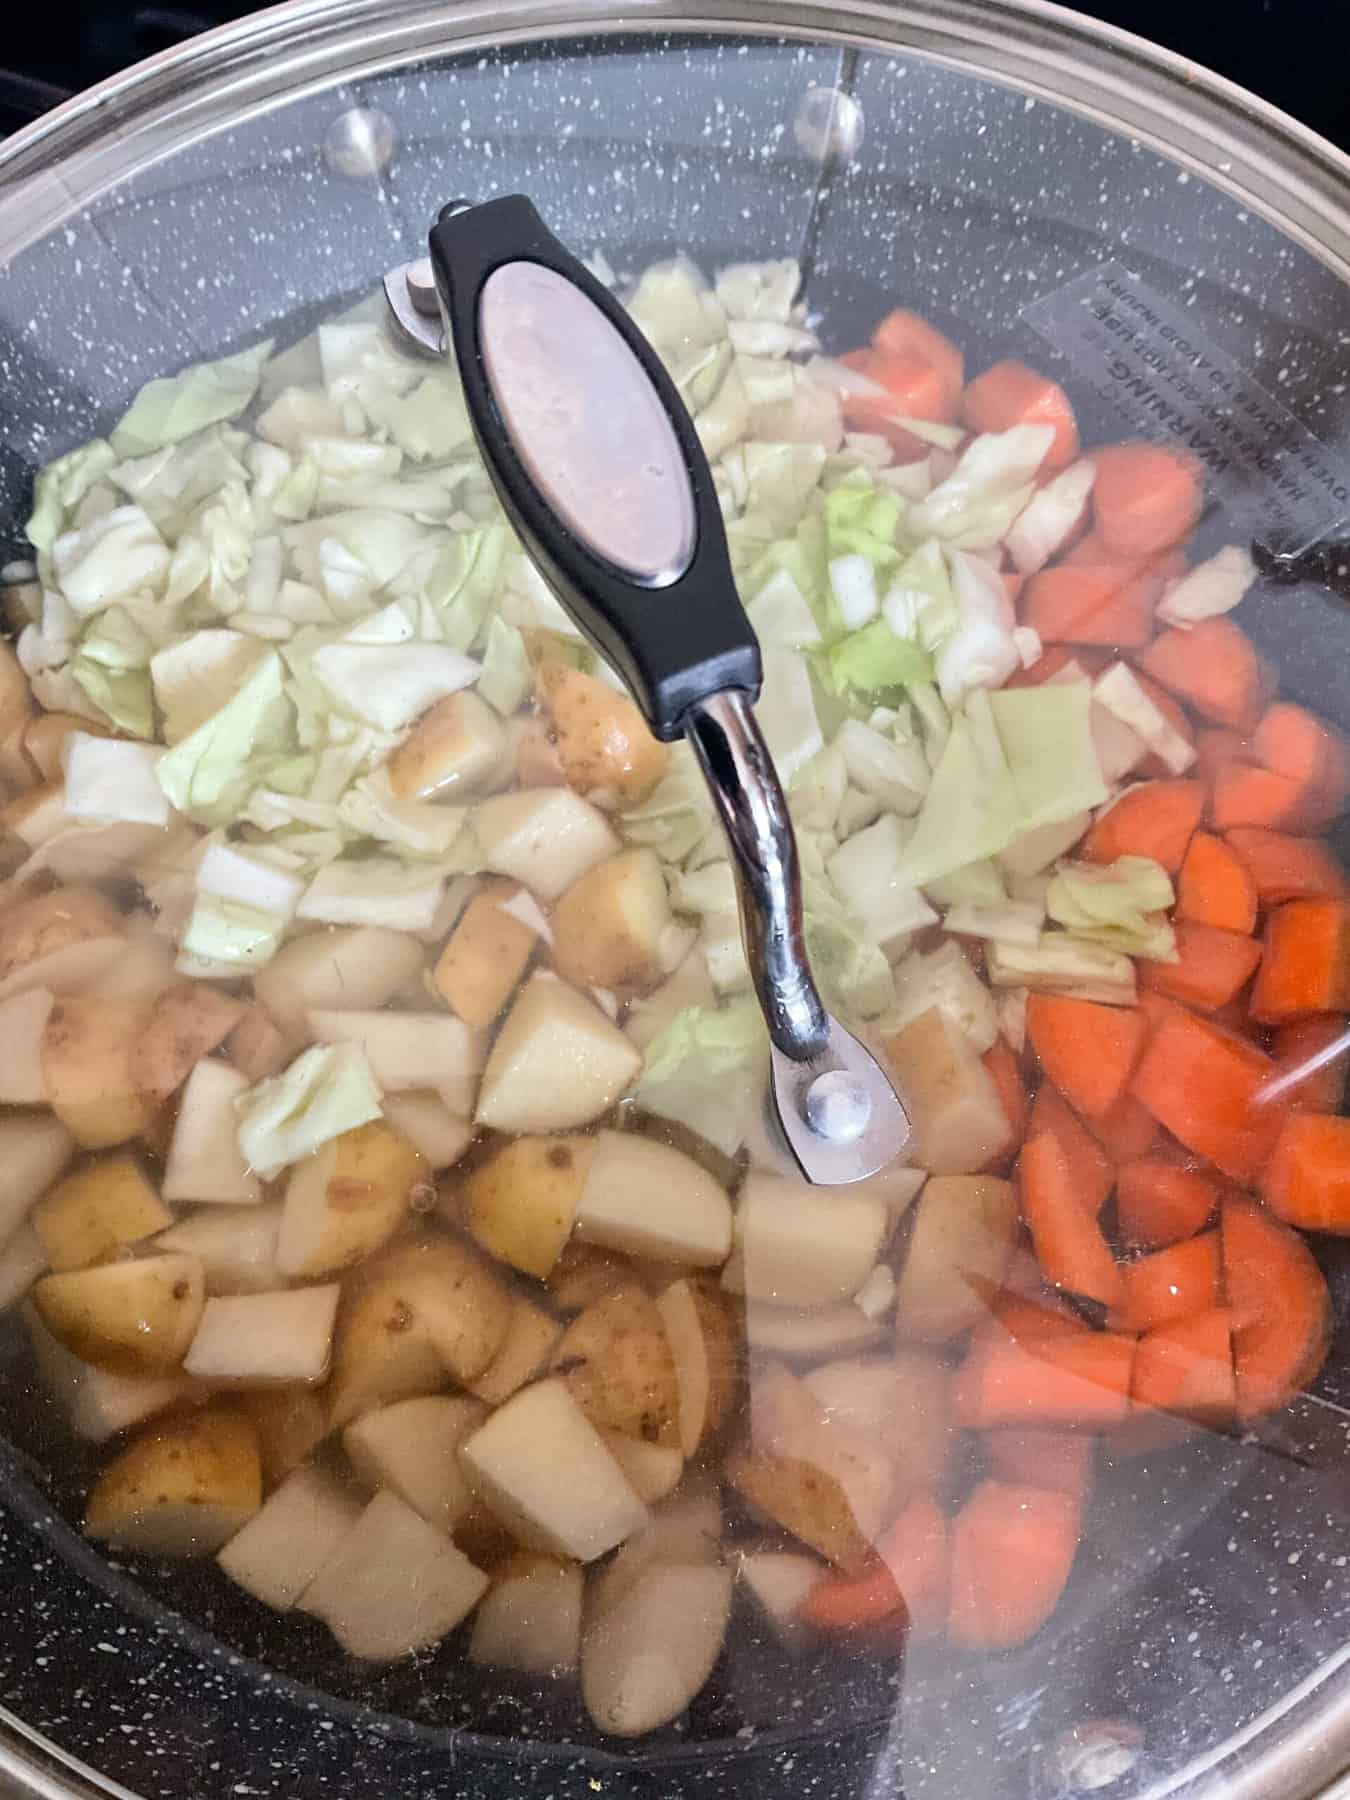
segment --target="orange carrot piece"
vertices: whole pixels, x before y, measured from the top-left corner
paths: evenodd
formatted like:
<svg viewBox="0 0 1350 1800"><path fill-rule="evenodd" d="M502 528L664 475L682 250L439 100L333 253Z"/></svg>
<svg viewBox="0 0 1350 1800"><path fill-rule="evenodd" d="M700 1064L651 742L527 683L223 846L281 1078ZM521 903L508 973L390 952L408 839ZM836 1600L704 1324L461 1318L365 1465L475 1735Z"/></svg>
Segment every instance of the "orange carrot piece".
<svg viewBox="0 0 1350 1800"><path fill-rule="evenodd" d="M1133 1009L1032 992L1026 1006L1026 1035L1046 1074L1077 1111L1091 1118L1107 1113L1123 1095L1141 1049L1146 1029L1144 1018Z"/></svg>
<svg viewBox="0 0 1350 1800"><path fill-rule="evenodd" d="M1211 798L1220 773L1234 765L1251 766L1249 739L1240 732L1225 727L1210 726L1200 729L1195 736L1197 759L1188 774L1204 783Z"/></svg>
<svg viewBox="0 0 1350 1800"><path fill-rule="evenodd" d="M1265 768L1234 762L1217 770L1214 776L1210 806L1210 818L1219 832L1252 826L1275 830L1301 828L1306 822L1305 791L1296 783Z"/></svg>
<svg viewBox="0 0 1350 1800"><path fill-rule="evenodd" d="M1158 1006L1153 1027L1132 1079L1131 1090L1165 1129L1196 1155L1210 1161L1236 1181L1250 1181L1269 1153L1277 1123L1270 1110L1254 1103L1257 1092L1274 1071L1274 1065L1258 1048L1160 996L1150 996Z"/></svg>
<svg viewBox="0 0 1350 1800"><path fill-rule="evenodd" d="M1350 890L1344 870L1329 847L1319 839L1294 836L1260 828L1243 828L1227 834L1227 842L1253 879L1261 907L1267 908L1296 900L1344 897Z"/></svg>
<svg viewBox="0 0 1350 1800"><path fill-rule="evenodd" d="M1138 1333L1147 1332L1220 1305L1223 1297L1219 1232L1215 1229L1122 1265L1124 1299L1109 1321L1114 1329Z"/></svg>
<svg viewBox="0 0 1350 1800"><path fill-rule="evenodd" d="M1157 683L1136 669L1135 677L1143 691L1161 713L1171 728L1188 744L1195 744L1196 733L1184 708L1179 701ZM1142 779L1167 779L1174 773L1170 765L1156 754L1151 754L1139 765L1137 773ZM1186 772L1195 775L1198 771L1198 763Z"/></svg>
<svg viewBox="0 0 1350 1800"><path fill-rule="evenodd" d="M983 1440L992 1472L1002 1480L1065 1493L1085 1502L1092 1486L1094 1447L1092 1436L1078 1432L1035 1428L1023 1430L1007 1429L990 1431Z"/></svg>
<svg viewBox="0 0 1350 1800"><path fill-rule="evenodd" d="M1314 832L1324 828L1343 811L1350 779L1350 751L1341 735L1305 708L1289 701L1272 705L1263 716L1254 734L1252 748L1256 759L1271 773L1295 783L1301 795L1299 826Z"/></svg>
<svg viewBox="0 0 1350 1800"><path fill-rule="evenodd" d="M1011 1128L1010 1149L1016 1149L1024 1138L1030 1113L1030 1100L1019 1067L1017 1057L1005 1040L1000 1037L983 1057L984 1066L994 1080L1000 1103Z"/></svg>
<svg viewBox="0 0 1350 1800"><path fill-rule="evenodd" d="M1349 1022L1343 1014L1326 1014L1292 1021L1275 1029L1272 1047L1277 1073L1283 1075L1294 1072L1310 1058L1344 1036ZM1343 1051L1335 1060L1312 1072L1279 1097L1280 1108L1319 1113L1339 1113L1345 1101L1347 1076L1347 1053Z"/></svg>
<svg viewBox="0 0 1350 1800"><path fill-rule="evenodd" d="M918 1496L905 1507L880 1542L878 1550L902 1597L910 1636L927 1636L942 1630L949 1592L950 1536L948 1519L930 1496Z"/></svg>
<svg viewBox="0 0 1350 1800"><path fill-rule="evenodd" d="M1035 1253L1047 1283L1077 1296L1093 1299L1108 1307L1118 1305L1123 1291L1120 1272L1090 1203L1073 1180L1069 1161L1056 1137L1044 1133L1031 1135L1023 1147L1018 1164L1018 1181L1023 1215L1030 1232Z"/></svg>
<svg viewBox="0 0 1350 1800"><path fill-rule="evenodd" d="M982 1336L995 1343L1007 1340L1037 1342L1049 1337L1073 1336L1090 1329L1080 1316L1056 1296L1045 1294L1035 1298L1005 1292L998 1295L992 1303L990 1318L979 1325L971 1342Z"/></svg>
<svg viewBox="0 0 1350 1800"><path fill-rule="evenodd" d="M1131 1245L1147 1249L1161 1248L1189 1239L1202 1229L1216 1209L1223 1193L1219 1181L1209 1173L1159 1157L1144 1157L1119 1167L1116 1178L1117 1220L1121 1235Z"/></svg>
<svg viewBox="0 0 1350 1800"><path fill-rule="evenodd" d="M798 1608L798 1617L818 1631L834 1635L877 1625L893 1618L899 1622L904 1606L903 1598L890 1570L883 1561L874 1560L857 1576L826 1574L806 1593Z"/></svg>
<svg viewBox="0 0 1350 1800"><path fill-rule="evenodd" d="M1251 1000L1251 1017L1264 1025L1275 1025L1306 1015L1350 1009L1350 900L1301 900L1288 902L1271 913L1266 923L1262 963Z"/></svg>
<svg viewBox="0 0 1350 1800"><path fill-rule="evenodd" d="M1162 595L1163 581L1155 571L1117 564L1090 564L1078 562L1046 568L1031 577L1026 586L1021 607L1021 619L1047 643L1057 642L1139 649L1153 637L1155 607Z"/></svg>
<svg viewBox="0 0 1350 1800"><path fill-rule="evenodd" d="M1200 517L1204 502L1203 484L1195 461L1170 449L1139 441L1109 446L1093 452L1096 474L1092 495L1095 527L1105 544L1119 556L1147 556L1176 544L1188 536Z"/></svg>
<svg viewBox="0 0 1350 1800"><path fill-rule="evenodd" d="M1112 660L1106 652L1076 646L1050 645L1030 668L1016 670L1003 685L1009 688L1039 686L1052 679L1071 663L1076 663L1091 677L1099 673Z"/></svg>
<svg viewBox="0 0 1350 1800"><path fill-rule="evenodd" d="M1030 1341L976 1339L956 1374L953 1391L956 1421L965 1428L983 1430L1009 1426L1067 1428L1091 1431L1104 1429L1123 1419L1128 1409L1131 1365L1135 1346L1135 1337L1114 1332L1087 1331Z"/></svg>
<svg viewBox="0 0 1350 1800"><path fill-rule="evenodd" d="M1284 1118L1274 1150L1261 1178L1261 1192L1271 1211L1286 1223L1302 1230L1350 1236L1350 1118L1296 1112Z"/></svg>
<svg viewBox="0 0 1350 1800"><path fill-rule="evenodd" d="M1074 461L1079 452L1079 435L1075 417L1069 398L1055 382L1017 361L1009 360L995 364L965 387L960 413L964 422L974 433L1001 432L1021 424L1053 425L1055 434L1041 468L1060 471Z"/></svg>
<svg viewBox="0 0 1350 1800"><path fill-rule="evenodd" d="M1139 658L1142 670L1212 723L1247 732L1256 724L1263 707L1267 675L1251 642L1241 628L1224 616L1201 621L1188 630L1170 629L1158 636Z"/></svg>
<svg viewBox="0 0 1350 1800"><path fill-rule="evenodd" d="M1145 987L1203 1011L1213 1011L1228 1004L1247 983L1262 957L1262 945L1249 936L1180 918L1174 925L1179 961L1174 964L1142 959L1137 966L1138 979Z"/></svg>
<svg viewBox="0 0 1350 1800"><path fill-rule="evenodd" d="M1308 1247L1295 1231L1272 1217L1255 1201L1233 1198L1224 1203L1221 1225L1225 1284L1232 1317L1238 1419L1243 1425L1281 1408L1315 1377L1325 1358L1330 1339L1331 1303L1325 1280Z"/></svg>
<svg viewBox="0 0 1350 1800"><path fill-rule="evenodd" d="M964 382L964 355L953 341L918 314L902 308L891 312L881 321L872 334L872 345L884 354L927 362L939 372L954 403L960 395Z"/></svg>
<svg viewBox="0 0 1350 1800"><path fill-rule="evenodd" d="M1114 1164L1118 1165L1146 1155L1157 1140L1157 1125L1152 1116L1129 1092L1125 1092L1106 1113L1087 1121L1088 1126Z"/></svg>
<svg viewBox="0 0 1350 1800"><path fill-rule="evenodd" d="M1111 864L1123 856L1144 856L1161 864L1170 874L1177 875L1201 818L1206 794L1201 783L1188 778L1140 783L1127 788L1118 801L1098 817L1084 839L1083 854L1090 860Z"/></svg>
<svg viewBox="0 0 1350 1800"><path fill-rule="evenodd" d="M951 1545L951 1593L947 1632L953 1643L965 1649L1004 1650L1025 1642L1048 1620L1058 1603L1071 1571L1081 1535L1081 1505L1072 1495L990 1479L976 1487L953 1523Z"/></svg>
<svg viewBox="0 0 1350 1800"><path fill-rule="evenodd" d="M844 393L843 409L846 422L855 429L886 437L899 462L915 461L927 456L933 447L897 423L897 414L945 423L951 416L952 402L944 383L931 365L912 359L890 358L871 348L845 354L839 361L885 391Z"/></svg>
<svg viewBox="0 0 1350 1800"><path fill-rule="evenodd" d="M1132 1396L1136 1407L1180 1415L1218 1430L1232 1423L1236 1409L1236 1385L1230 1311L1224 1306L1215 1306L1182 1319L1174 1320L1147 1333L1139 1342L1133 1367Z"/></svg>
<svg viewBox="0 0 1350 1800"><path fill-rule="evenodd" d="M1211 833L1196 832L1182 865L1177 885L1176 919L1249 936L1255 930L1258 910L1257 890L1247 869L1230 845Z"/></svg>
<svg viewBox="0 0 1350 1800"><path fill-rule="evenodd" d="M1067 1168L1069 1180L1087 1212L1094 1217L1100 1212L1111 1190L1113 1176L1110 1160L1092 1132L1067 1103L1053 1084L1047 1080L1038 1090L1028 1124L1027 1138L1046 1135L1055 1140Z"/></svg>

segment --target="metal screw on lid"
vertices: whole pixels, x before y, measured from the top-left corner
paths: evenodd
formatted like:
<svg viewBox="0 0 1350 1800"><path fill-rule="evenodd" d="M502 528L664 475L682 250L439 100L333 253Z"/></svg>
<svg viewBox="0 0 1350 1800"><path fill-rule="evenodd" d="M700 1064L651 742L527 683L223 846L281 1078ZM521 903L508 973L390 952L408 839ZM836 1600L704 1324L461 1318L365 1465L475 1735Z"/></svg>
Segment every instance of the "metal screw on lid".
<svg viewBox="0 0 1350 1800"><path fill-rule="evenodd" d="M430 257L424 257L406 265L405 278L408 293L413 306L420 315L427 317L439 317L439 302Z"/></svg>
<svg viewBox="0 0 1350 1800"><path fill-rule="evenodd" d="M804 1111L808 1125L817 1136L837 1144L853 1142L866 1130L872 1115L872 1100L865 1087L844 1069L825 1073L812 1082L805 1096Z"/></svg>
<svg viewBox="0 0 1350 1800"><path fill-rule="evenodd" d="M800 148L817 161L850 161L857 153L863 141L864 123L862 108L852 96L836 88L812 87L806 91L798 107L793 123L794 137Z"/></svg>
<svg viewBox="0 0 1350 1800"><path fill-rule="evenodd" d="M323 150L325 161L334 172L352 179L369 179L383 174L391 163L398 148L398 136L392 120L383 112L375 108L354 107L339 115L333 122L325 136Z"/></svg>

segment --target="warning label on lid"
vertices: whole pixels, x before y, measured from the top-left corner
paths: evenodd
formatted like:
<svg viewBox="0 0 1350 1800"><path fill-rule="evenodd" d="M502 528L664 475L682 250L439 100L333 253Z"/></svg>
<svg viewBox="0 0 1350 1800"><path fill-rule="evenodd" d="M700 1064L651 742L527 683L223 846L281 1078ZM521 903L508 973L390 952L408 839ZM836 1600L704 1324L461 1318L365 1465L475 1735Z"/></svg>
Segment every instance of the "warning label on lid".
<svg viewBox="0 0 1350 1800"><path fill-rule="evenodd" d="M1350 515L1350 469L1283 406L1196 329L1194 317L1168 303L1118 263L1106 263L1031 304L1023 313L1029 324L1072 361L1089 386L1126 418L1135 434L1185 447L1204 465L1211 495L1264 541L1287 552L1305 549Z"/></svg>

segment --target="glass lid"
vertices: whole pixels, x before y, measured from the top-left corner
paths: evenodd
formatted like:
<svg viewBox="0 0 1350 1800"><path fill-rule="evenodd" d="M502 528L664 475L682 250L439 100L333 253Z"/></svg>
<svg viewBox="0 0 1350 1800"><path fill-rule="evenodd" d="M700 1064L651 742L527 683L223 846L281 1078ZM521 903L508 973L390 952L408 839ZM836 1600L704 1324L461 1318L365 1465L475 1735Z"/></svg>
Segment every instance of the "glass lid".
<svg viewBox="0 0 1350 1800"><path fill-rule="evenodd" d="M1 1563L17 1601L0 1631L0 1762L32 1791L250 1793L784 1794L1007 1800L1323 1793L1346 1765L1350 1126L1343 1116L1350 979L1347 168L1330 148L1216 80L1054 7L978 4L570 14L545 6L291 5L210 35L65 107L0 150L0 697ZM909 1152L863 1183L810 1186L765 1116L770 1053L727 840L691 744L654 736L517 511L445 336L427 238L444 207L522 194L586 271L525 282L571 415L541 393L510 311L486 333L487 387L575 535L657 590L708 550L691 502L635 509L689 437L764 670L755 715L788 799L810 967L829 1012L877 1056L910 1115ZM595 388L607 303L638 328L689 416L668 423L631 347L622 385ZM578 416L603 492L568 458Z"/></svg>

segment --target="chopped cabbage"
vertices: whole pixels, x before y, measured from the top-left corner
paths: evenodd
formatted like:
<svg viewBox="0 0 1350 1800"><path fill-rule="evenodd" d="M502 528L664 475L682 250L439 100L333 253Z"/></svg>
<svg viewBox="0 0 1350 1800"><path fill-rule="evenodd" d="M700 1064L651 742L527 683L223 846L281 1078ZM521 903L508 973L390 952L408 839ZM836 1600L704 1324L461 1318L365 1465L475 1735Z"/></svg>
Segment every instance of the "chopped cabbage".
<svg viewBox="0 0 1350 1800"><path fill-rule="evenodd" d="M243 808L269 757L284 745L287 718L281 658L274 651L265 652L231 699L163 755L156 768L161 787L177 810L205 825L230 824Z"/></svg>
<svg viewBox="0 0 1350 1800"><path fill-rule="evenodd" d="M264 1180L271 1180L284 1168L308 1157L336 1136L381 1117L381 1097L362 1049L354 1043L314 1046L302 1053L285 1071L256 1085L237 1100L238 1146L248 1166Z"/></svg>
<svg viewBox="0 0 1350 1800"><path fill-rule="evenodd" d="M824 669L835 692L852 691L872 698L931 680L933 665L928 653L914 643L898 636L886 619L875 619L871 624L838 640L827 652Z"/></svg>
<svg viewBox="0 0 1350 1800"><path fill-rule="evenodd" d="M1013 638L1015 615L1001 576L985 562L965 552L956 551L951 554L952 588L959 620L937 650L934 671L943 702L954 709L974 687L999 687L1020 665L1020 656Z"/></svg>
<svg viewBox="0 0 1350 1800"><path fill-rule="evenodd" d="M1046 917L1045 905L1029 899L1006 899L995 903L962 902L950 907L943 918L946 930L957 935L1000 940L1011 944L1034 945L1039 942Z"/></svg>
<svg viewBox="0 0 1350 1800"><path fill-rule="evenodd" d="M1058 821L1103 803L1107 792L1097 761L1091 728L1091 692L1085 684L999 690L988 697L988 706L1008 763L1021 811L1020 832Z"/></svg>
<svg viewBox="0 0 1350 1800"><path fill-rule="evenodd" d="M1186 630L1204 619L1227 613L1238 605L1257 578L1258 570L1248 551L1241 546L1229 545L1185 574L1167 590L1157 608L1157 616L1167 624Z"/></svg>
<svg viewBox="0 0 1350 1800"><path fill-rule="evenodd" d="M474 683L482 672L477 662L443 645L415 641L403 644L330 643L315 650L311 660L312 672L336 708L376 730L392 734L404 728L439 699Z"/></svg>
<svg viewBox="0 0 1350 1800"><path fill-rule="evenodd" d="M874 565L867 556L857 552L833 558L828 565L829 580L836 615L846 630L856 632L876 618L880 607Z"/></svg>
<svg viewBox="0 0 1350 1800"><path fill-rule="evenodd" d="M1099 675L1094 685L1093 694L1098 709L1107 712L1138 737L1147 749L1161 758L1173 775L1180 775L1196 761L1196 752L1193 745L1176 730L1141 685L1127 664L1117 661Z"/></svg>
<svg viewBox="0 0 1350 1800"><path fill-rule="evenodd" d="M1084 810L1059 821L1035 828L1022 834L998 853L998 864L1011 883L1037 876L1052 865L1081 839L1092 823L1091 812Z"/></svg>
<svg viewBox="0 0 1350 1800"><path fill-rule="evenodd" d="M495 615L489 621L482 656L481 672L477 684L477 692L503 716L508 717L520 708L530 693L533 683L533 675L525 640L520 631Z"/></svg>
<svg viewBox="0 0 1350 1800"><path fill-rule="evenodd" d="M171 746L188 736L223 707L240 686L262 654L258 642L235 630L224 628L206 628L173 640L150 658L149 668L155 701L162 715L164 741Z"/></svg>
<svg viewBox="0 0 1350 1800"><path fill-rule="evenodd" d="M171 552L151 518L138 505L117 506L93 522L57 537L51 551L55 576L66 604L77 614L85 618L133 594L160 589L169 570Z"/></svg>
<svg viewBox="0 0 1350 1800"><path fill-rule="evenodd" d="M80 446L48 464L38 473L34 485L34 506L25 530L28 539L39 551L49 552L57 537L61 535L68 517L91 490L116 465L116 453L106 440L99 438Z"/></svg>
<svg viewBox="0 0 1350 1800"><path fill-rule="evenodd" d="M916 884L905 878L906 829L894 814L883 814L875 823L851 836L826 862L828 876L840 898L861 919L870 937L884 948L916 929L937 922L938 915L925 901Z"/></svg>
<svg viewBox="0 0 1350 1800"><path fill-rule="evenodd" d="M799 769L790 787L790 810L797 830L834 832L848 786L848 771L837 737L835 743L819 752Z"/></svg>
<svg viewBox="0 0 1350 1800"><path fill-rule="evenodd" d="M359 837L371 838L410 858L441 860L447 855L467 820L467 810L434 804L428 801L400 798L392 792L384 769L356 781L341 798L335 811L342 826Z"/></svg>
<svg viewBox="0 0 1350 1800"><path fill-rule="evenodd" d="M895 1005L885 1022L886 1031L893 1034L930 1009L938 1009L966 1034L980 1055L992 1047L999 1033L994 997L976 972L957 943L949 940L928 954L912 951L895 968Z"/></svg>
<svg viewBox="0 0 1350 1800"><path fill-rule="evenodd" d="M1095 481L1096 467L1089 459L1081 459L1057 475L1033 495L1004 538L1004 545L1017 570L1025 575L1037 572L1061 549L1078 525Z"/></svg>
<svg viewBox="0 0 1350 1800"><path fill-rule="evenodd" d="M380 856L332 860L315 875L298 904L297 917L325 923L378 926L414 932L428 930L436 917L445 887L442 875L424 866L407 867L393 858Z"/></svg>
<svg viewBox="0 0 1350 1800"><path fill-rule="evenodd" d="M994 908L1008 896L998 864L990 859L984 859L954 870L935 881L925 885L925 895L933 904L944 907L971 905Z"/></svg>
<svg viewBox="0 0 1350 1800"><path fill-rule="evenodd" d="M805 597L788 571L781 568L769 576L747 609L748 616L762 647L803 650L817 647L822 642L819 625Z"/></svg>
<svg viewBox="0 0 1350 1800"><path fill-rule="evenodd" d="M1050 883L1046 897L1046 911L1073 937L1134 955L1162 961L1176 961L1175 933L1166 915L1175 898L1171 879L1159 863L1145 857L1122 857L1109 865L1074 862L1062 863Z"/></svg>
<svg viewBox="0 0 1350 1800"><path fill-rule="evenodd" d="M1135 1004L1137 996L1133 962L1128 955L1072 937L1063 931L1045 931L1035 947L994 940L985 945L986 976L995 987L1025 988L1123 1006Z"/></svg>
<svg viewBox="0 0 1350 1800"><path fill-rule="evenodd" d="M769 1043L762 1015L753 996L719 1005L682 1010L647 1047L643 1069L631 1096L640 1108L657 1117L683 1125L730 1158L744 1145L756 1114L765 1105Z"/></svg>
<svg viewBox="0 0 1350 1800"><path fill-rule="evenodd" d="M809 671L802 657L795 652L769 648L762 652L764 680L755 714L781 778L786 784L823 746L824 740L816 709Z"/></svg>
<svg viewBox="0 0 1350 1800"><path fill-rule="evenodd" d="M883 608L885 619L897 636L912 640L929 652L936 651L961 624L961 616L946 559L937 540L930 538L918 545L899 567L884 597Z"/></svg>
<svg viewBox="0 0 1350 1800"><path fill-rule="evenodd" d="M153 744L112 740L73 731L66 740L63 756L65 777L63 806L67 817L86 823L105 824L123 822L167 826L171 817L169 803L156 777L156 767L163 753Z"/></svg>
<svg viewBox="0 0 1350 1800"><path fill-rule="evenodd" d="M905 522L906 534L917 540L931 535L951 544L970 549L989 548L1001 540L1033 495L1032 483L1052 443L1055 429L1050 425L1022 424L1004 432L979 435L969 444L952 471L926 498L913 504Z"/></svg>
<svg viewBox="0 0 1350 1800"><path fill-rule="evenodd" d="M142 388L112 434L112 446L120 457L136 457L180 441L214 423L236 418L250 405L257 390L263 366L272 352L272 339L224 359L195 365L173 377L152 381Z"/></svg>
<svg viewBox="0 0 1350 1800"><path fill-rule="evenodd" d="M728 319L738 321L764 321L787 323L792 319L794 302L800 282L800 267L794 259L782 259L729 265L720 272L715 283L715 295Z"/></svg>
<svg viewBox="0 0 1350 1800"><path fill-rule="evenodd" d="M833 748L839 752L849 781L888 810L905 816L918 812L931 777L923 751L912 736L890 735L858 720L844 720L834 738Z"/></svg>

